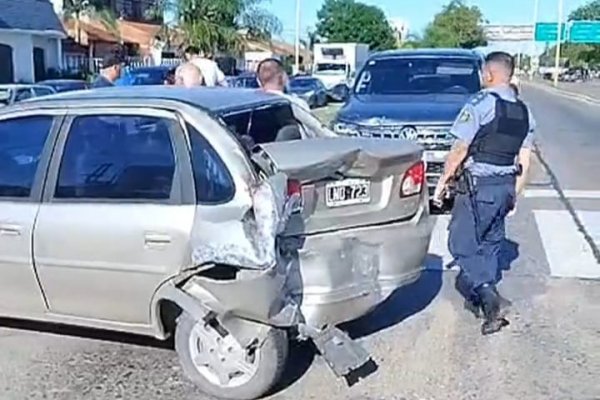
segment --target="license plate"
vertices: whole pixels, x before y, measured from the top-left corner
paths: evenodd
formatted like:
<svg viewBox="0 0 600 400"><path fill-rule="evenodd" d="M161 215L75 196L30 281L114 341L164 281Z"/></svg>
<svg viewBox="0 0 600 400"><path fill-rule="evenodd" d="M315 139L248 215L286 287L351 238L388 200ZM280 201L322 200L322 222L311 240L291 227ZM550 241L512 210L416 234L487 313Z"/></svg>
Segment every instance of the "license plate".
<svg viewBox="0 0 600 400"><path fill-rule="evenodd" d="M329 207L337 207L369 203L371 199L370 194L370 181L359 179L349 179L326 184L326 205Z"/></svg>
<svg viewBox="0 0 600 400"><path fill-rule="evenodd" d="M425 161L430 162L444 162L448 153L449 152L441 151L425 151L424 154Z"/></svg>

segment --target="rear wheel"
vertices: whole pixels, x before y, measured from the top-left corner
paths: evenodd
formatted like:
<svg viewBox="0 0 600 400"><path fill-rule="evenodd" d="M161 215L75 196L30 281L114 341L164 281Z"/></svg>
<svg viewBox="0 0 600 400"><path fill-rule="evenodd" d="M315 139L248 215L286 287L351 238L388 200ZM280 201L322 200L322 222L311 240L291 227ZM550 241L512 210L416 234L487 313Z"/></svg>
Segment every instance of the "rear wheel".
<svg viewBox="0 0 600 400"><path fill-rule="evenodd" d="M280 378L286 363L288 352L288 341L286 332L282 330L271 328L266 339L260 347L249 349L242 348L238 341L222 327L193 318L190 314L183 312L177 322L177 327L175 337L175 346L183 369L187 376L205 393L220 398L238 400L255 399L262 396L275 385Z"/></svg>

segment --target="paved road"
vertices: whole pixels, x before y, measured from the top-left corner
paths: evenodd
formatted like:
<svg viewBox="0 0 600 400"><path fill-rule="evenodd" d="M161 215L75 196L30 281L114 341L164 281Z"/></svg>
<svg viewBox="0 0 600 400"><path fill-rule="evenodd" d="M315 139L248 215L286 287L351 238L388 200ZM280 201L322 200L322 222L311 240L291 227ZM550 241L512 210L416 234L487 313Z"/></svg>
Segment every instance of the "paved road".
<svg viewBox="0 0 600 400"><path fill-rule="evenodd" d="M379 370L350 389L334 378L320 358L314 357L309 346L297 346L287 375L288 385L272 396L279 400L312 399L400 400L445 399L518 400L590 400L600 398L600 282L589 278L600 277L600 266L595 262L590 246L576 224L573 215L598 216L600 200L592 197L600 187L597 170L583 169L598 166L600 109L569 101L540 90L526 88L525 95L534 108L540 127L543 158L558 177L559 185L570 190L568 203L559 198L540 162L536 162L535 186L530 186L509 226L511 242L507 243L507 257L514 260L501 288L514 301L515 311L511 326L498 336L480 337L478 323L462 310L462 302L452 289L453 271L442 272L443 264L449 261L444 244L446 217L438 218L427 271L420 281L395 296L372 315L347 327L353 335L360 338L379 364ZM90 332L74 330L69 337L20 329L0 328L0 399L83 399L206 400L182 376L173 352L154 343L132 337L120 342L113 337L90 337ZM590 237L593 223L583 230ZM40 326L21 326L39 331Z"/></svg>
<svg viewBox="0 0 600 400"><path fill-rule="evenodd" d="M569 82L559 82L558 88L562 90L592 97L600 100L600 80L596 79L584 83L580 82L579 83ZM552 86L552 81L536 79L536 83L542 84L548 86Z"/></svg>

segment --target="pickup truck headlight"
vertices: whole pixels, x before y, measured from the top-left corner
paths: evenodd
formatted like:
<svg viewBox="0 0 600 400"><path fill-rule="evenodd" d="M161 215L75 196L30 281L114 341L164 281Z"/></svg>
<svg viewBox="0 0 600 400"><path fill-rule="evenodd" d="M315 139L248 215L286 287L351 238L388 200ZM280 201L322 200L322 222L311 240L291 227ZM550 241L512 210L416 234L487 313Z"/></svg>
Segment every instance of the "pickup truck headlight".
<svg viewBox="0 0 600 400"><path fill-rule="evenodd" d="M341 122L337 121L339 122L334 122L332 127L334 132L340 135L351 136L360 136L360 133L357 125L351 123Z"/></svg>

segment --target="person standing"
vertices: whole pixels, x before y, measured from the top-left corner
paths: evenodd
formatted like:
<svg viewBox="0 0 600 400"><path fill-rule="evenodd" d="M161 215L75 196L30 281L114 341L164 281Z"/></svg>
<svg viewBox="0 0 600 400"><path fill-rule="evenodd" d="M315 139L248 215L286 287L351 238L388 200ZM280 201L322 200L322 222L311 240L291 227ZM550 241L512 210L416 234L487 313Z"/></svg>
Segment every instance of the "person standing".
<svg viewBox="0 0 600 400"><path fill-rule="evenodd" d="M185 56L187 61L193 63L201 72L204 79L204 84L209 87L220 86L224 87L228 86L225 76L215 61L205 56L205 54L200 52L198 48L193 46L188 46L185 51Z"/></svg>
<svg viewBox="0 0 600 400"><path fill-rule="evenodd" d="M289 100L309 111L310 111L310 107L306 101L296 96L292 96L285 93L288 78L283 65L278 59L272 58L268 58L259 63L256 70L258 83L262 90L280 95L285 97Z"/></svg>
<svg viewBox="0 0 600 400"><path fill-rule="evenodd" d="M115 86L115 82L120 78L122 71L122 60L115 55L111 55L104 56L103 60L102 67L99 74L90 87L95 88L110 87Z"/></svg>
<svg viewBox="0 0 600 400"><path fill-rule="evenodd" d="M444 172L436 188L433 200L439 203L443 200L451 182L455 180L456 194L449 227L448 247L460 269L456 282L456 288L465 298L465 308L484 318L481 330L484 335L498 332L508 324L507 316L511 303L500 295L496 287L500 271L501 247L505 239L505 218L515 209L517 196L524 188L529 168L530 156L534 141L535 121L528 107L517 97L510 84L515 67L513 58L505 52L493 52L486 57L483 74L485 88L465 105L451 128L451 134L458 138L447 158Z"/></svg>

